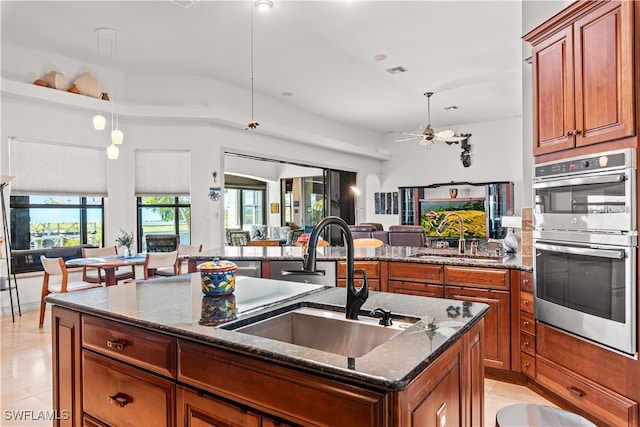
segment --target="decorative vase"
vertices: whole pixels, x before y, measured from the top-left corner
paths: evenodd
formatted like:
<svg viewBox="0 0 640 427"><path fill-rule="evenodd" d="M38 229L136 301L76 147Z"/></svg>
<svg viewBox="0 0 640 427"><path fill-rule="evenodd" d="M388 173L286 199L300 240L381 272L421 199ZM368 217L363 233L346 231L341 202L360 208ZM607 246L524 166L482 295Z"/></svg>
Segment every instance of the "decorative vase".
<svg viewBox="0 0 640 427"><path fill-rule="evenodd" d="M518 248L518 242L512 228L509 227L507 230L507 233L502 242L503 250L504 248L505 253L516 253Z"/></svg>
<svg viewBox="0 0 640 427"><path fill-rule="evenodd" d="M125 247L124 252L124 256L127 257L131 257L131 251L129 247L127 247L129 246Z"/></svg>

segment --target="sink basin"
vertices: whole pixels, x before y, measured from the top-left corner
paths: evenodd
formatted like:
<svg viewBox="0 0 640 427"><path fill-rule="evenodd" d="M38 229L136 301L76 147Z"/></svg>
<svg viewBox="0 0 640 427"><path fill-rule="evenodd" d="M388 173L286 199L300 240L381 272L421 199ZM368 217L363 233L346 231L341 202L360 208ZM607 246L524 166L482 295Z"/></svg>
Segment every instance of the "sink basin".
<svg viewBox="0 0 640 427"><path fill-rule="evenodd" d="M350 357L360 357L399 334L418 320L401 321L393 320L393 326L380 326L377 318L360 316L358 320L352 320L346 319L344 313L329 310L310 307L295 308L291 311L234 329L234 331L261 337Z"/></svg>

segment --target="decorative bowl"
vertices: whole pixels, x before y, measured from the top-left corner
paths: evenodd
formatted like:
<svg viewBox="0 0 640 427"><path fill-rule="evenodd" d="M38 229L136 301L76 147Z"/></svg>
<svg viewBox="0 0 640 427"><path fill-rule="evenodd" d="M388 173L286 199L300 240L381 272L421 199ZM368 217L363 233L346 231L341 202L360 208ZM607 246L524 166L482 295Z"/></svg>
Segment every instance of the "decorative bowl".
<svg viewBox="0 0 640 427"><path fill-rule="evenodd" d="M235 288L235 274L238 266L233 262L217 260L215 261L207 262L200 264L197 268L200 273L202 289L203 294L210 296L221 296L228 295L234 292Z"/></svg>
<svg viewBox="0 0 640 427"><path fill-rule="evenodd" d="M204 326L213 326L232 320L236 319L236 302L234 294L222 296L217 297L207 296L206 295L202 297L201 317L198 323Z"/></svg>

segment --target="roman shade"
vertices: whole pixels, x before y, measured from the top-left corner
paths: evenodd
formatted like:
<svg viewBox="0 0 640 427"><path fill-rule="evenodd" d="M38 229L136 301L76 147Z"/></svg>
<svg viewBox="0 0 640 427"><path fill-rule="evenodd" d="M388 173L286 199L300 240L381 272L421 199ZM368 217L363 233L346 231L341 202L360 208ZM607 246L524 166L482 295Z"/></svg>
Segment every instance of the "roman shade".
<svg viewBox="0 0 640 427"><path fill-rule="evenodd" d="M104 148L75 145L18 138L9 138L9 163L10 175L16 176L11 183L11 195L55 195L98 196L107 197L106 157Z"/></svg>
<svg viewBox="0 0 640 427"><path fill-rule="evenodd" d="M186 150L135 150L135 192L137 197L159 195L186 196L190 196L190 152Z"/></svg>

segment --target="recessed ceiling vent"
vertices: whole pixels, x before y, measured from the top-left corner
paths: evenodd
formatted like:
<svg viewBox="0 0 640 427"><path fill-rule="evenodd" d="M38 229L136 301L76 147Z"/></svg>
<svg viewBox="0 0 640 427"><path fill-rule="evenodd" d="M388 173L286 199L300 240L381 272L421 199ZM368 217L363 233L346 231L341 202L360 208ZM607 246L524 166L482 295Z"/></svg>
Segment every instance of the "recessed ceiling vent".
<svg viewBox="0 0 640 427"><path fill-rule="evenodd" d="M170 0L171 2L184 8L187 8L199 3L200 0Z"/></svg>
<svg viewBox="0 0 640 427"><path fill-rule="evenodd" d="M403 73L408 71L405 67L401 66L397 66L397 67L390 68L386 70L388 73L393 74L398 74Z"/></svg>

